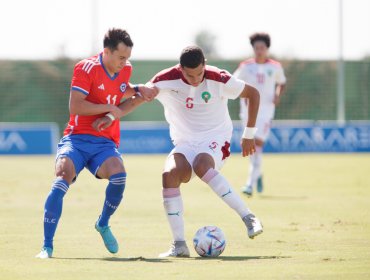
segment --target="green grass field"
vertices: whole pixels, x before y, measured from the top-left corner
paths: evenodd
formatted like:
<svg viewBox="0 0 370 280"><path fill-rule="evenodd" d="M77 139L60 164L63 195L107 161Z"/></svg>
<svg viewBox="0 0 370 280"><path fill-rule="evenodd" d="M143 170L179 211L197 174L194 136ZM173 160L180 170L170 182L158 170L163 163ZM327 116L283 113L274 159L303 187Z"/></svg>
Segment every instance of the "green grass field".
<svg viewBox="0 0 370 280"><path fill-rule="evenodd" d="M199 258L191 247L191 259L158 259L157 254L167 249L171 240L169 230L162 206L161 189L161 171L166 156L125 156L125 163L128 174L128 182L123 203L110 222L120 244L120 252L114 257L106 251L98 233L94 229L94 223L101 210L106 183L93 178L88 171L83 171L76 184L72 185L64 201L63 215L55 238L54 259L42 260L33 258L42 246L42 227L43 205L53 179L53 157L0 157L0 279L76 279L290 279L370 279L370 155L303 155L266 155L264 160L266 192L251 199L243 198L264 223L265 232L254 240L248 240L244 225L236 214L225 206L208 187L196 178L182 188L185 207L186 235L189 246L195 232L199 227L210 224L220 226L227 238L227 247L222 256L214 259ZM238 191L245 179L247 161L238 155L233 155L222 171Z"/></svg>

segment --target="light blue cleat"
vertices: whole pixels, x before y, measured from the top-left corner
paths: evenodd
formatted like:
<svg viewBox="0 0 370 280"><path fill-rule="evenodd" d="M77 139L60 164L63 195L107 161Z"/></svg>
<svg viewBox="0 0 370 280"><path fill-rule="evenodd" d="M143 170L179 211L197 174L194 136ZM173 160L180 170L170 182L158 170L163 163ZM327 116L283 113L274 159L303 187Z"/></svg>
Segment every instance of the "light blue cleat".
<svg viewBox="0 0 370 280"><path fill-rule="evenodd" d="M44 247L40 250L42 251L37 255L34 257L42 259L52 258L53 250L53 248L48 247Z"/></svg>
<svg viewBox="0 0 370 280"><path fill-rule="evenodd" d="M262 176L260 176L259 178L258 176L257 183L257 191L258 193L262 193L263 191L263 183Z"/></svg>
<svg viewBox="0 0 370 280"><path fill-rule="evenodd" d="M109 226L100 227L96 221L95 228L100 234L104 242L105 246L110 253L114 254L118 252L119 248L117 241L112 232Z"/></svg>

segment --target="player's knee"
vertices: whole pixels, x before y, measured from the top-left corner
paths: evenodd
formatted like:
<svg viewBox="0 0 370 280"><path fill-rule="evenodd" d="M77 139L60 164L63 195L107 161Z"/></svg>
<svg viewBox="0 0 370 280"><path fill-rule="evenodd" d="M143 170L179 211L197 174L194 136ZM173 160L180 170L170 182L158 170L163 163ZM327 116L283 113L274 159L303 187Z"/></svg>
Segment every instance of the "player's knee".
<svg viewBox="0 0 370 280"><path fill-rule="evenodd" d="M70 159L66 158L59 158L56 164L55 175L57 179L65 180L68 184L72 184L76 176L75 171L75 169L73 163Z"/></svg>
<svg viewBox="0 0 370 280"><path fill-rule="evenodd" d="M202 178L207 172L210 168L214 168L214 167L211 163L208 158L197 156L194 161L193 165L193 169L196 175L200 178Z"/></svg>
<svg viewBox="0 0 370 280"><path fill-rule="evenodd" d="M72 174L71 173L64 170L57 170L55 176L56 174L56 179L64 180L70 185L74 182L75 176L76 175Z"/></svg>
<svg viewBox="0 0 370 280"><path fill-rule="evenodd" d="M162 173L162 178L163 186L166 187L175 187L180 185L181 181L180 174L179 170L174 168L175 169L171 169Z"/></svg>
<svg viewBox="0 0 370 280"><path fill-rule="evenodd" d="M124 173L126 172L121 159L117 157L112 157L108 159L107 159L98 170L96 176L100 178L108 179L112 176L116 175L117 174Z"/></svg>

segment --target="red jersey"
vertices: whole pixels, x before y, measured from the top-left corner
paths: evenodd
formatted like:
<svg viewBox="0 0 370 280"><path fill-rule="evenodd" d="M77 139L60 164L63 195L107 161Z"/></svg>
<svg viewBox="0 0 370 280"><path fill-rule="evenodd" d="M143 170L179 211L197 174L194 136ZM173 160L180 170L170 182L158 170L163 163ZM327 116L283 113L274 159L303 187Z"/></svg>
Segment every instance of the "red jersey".
<svg viewBox="0 0 370 280"><path fill-rule="evenodd" d="M82 60L75 65L74 71L71 84L71 90L78 91L86 95L86 100L96 104L112 104L119 105L121 100L125 94L130 78L132 71L132 67L129 61L126 65L120 72L115 74L112 76L108 73L102 62L102 53L86 59ZM98 118L103 117L106 113L102 114L89 116L74 115L70 114L70 118L67 126L64 132L64 135L78 134L87 134L96 136L105 137L114 141L119 147L120 133L119 120L115 120L110 127L100 132L93 129L92 124Z"/></svg>

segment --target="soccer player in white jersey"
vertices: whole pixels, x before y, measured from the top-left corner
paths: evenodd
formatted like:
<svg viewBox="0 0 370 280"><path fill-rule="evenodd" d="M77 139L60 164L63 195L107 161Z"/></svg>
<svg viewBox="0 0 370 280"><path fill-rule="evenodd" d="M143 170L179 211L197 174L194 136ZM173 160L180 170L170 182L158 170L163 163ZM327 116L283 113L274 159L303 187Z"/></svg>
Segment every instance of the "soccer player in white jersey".
<svg viewBox="0 0 370 280"><path fill-rule="evenodd" d="M232 76L226 71L205 64L205 60L202 50L198 47L191 46L183 50L180 59L180 64L159 73L150 81L160 91L156 98L161 102L164 107L166 119L170 126L170 134L175 146L168 156L162 176L164 206L173 237L173 243L170 250L160 255L160 257L186 257L190 255L185 240L183 214L184 209L180 191L180 184L189 182L194 176L198 176L204 182L228 205L239 215L247 228L248 236L252 239L263 231L262 224L250 210L225 178L219 171L230 154L229 147L233 128L227 107L228 99L234 99L240 97L248 99L249 105L248 115L241 143L243 156L252 155L255 150L254 135L259 103L259 93L255 88ZM144 102L142 98L134 98L121 104L122 117ZM105 117L96 121L94 125L96 129L104 129L109 126L111 122L110 118Z"/></svg>
<svg viewBox="0 0 370 280"><path fill-rule="evenodd" d="M263 192L262 167L262 158L263 146L269 135L271 123L274 117L275 111L275 106L279 104L280 98L285 88L286 79L283 68L279 62L268 58L268 51L271 43L270 36L265 33L256 33L250 36L250 42L254 51L255 57L241 62L237 70L235 71L234 76L257 88L260 94L260 103L259 112L256 123L257 131L255 138L256 147L256 151L250 158L249 175L246 184L241 190L249 196L252 196L254 187L257 186L257 192ZM243 125L245 123L248 110L248 99L240 98L240 116Z"/></svg>

